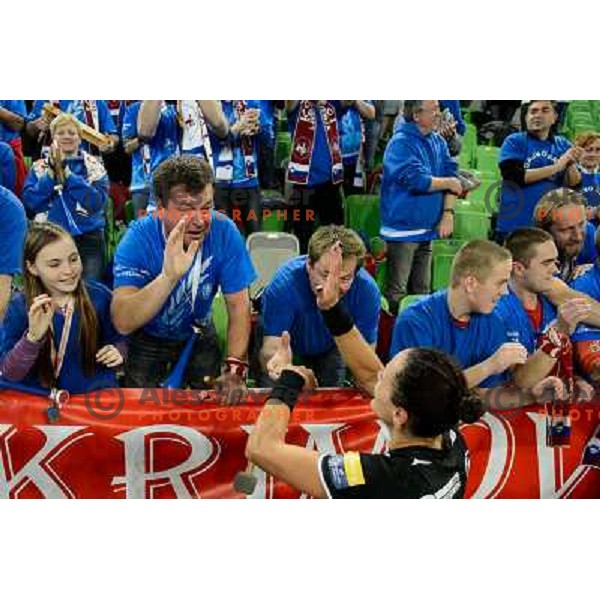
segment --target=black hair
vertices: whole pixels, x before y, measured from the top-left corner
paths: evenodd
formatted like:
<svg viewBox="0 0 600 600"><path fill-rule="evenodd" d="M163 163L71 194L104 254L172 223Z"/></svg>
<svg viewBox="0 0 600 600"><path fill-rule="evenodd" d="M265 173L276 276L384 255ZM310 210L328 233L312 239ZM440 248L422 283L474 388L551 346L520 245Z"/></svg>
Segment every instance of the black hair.
<svg viewBox="0 0 600 600"><path fill-rule="evenodd" d="M456 427L460 421L471 423L479 419L484 412L481 400L477 394L469 389L461 367L449 356L435 348L410 348L405 366L396 376L392 398L392 403L396 406L404 408L408 414L408 426L413 435L419 437L434 437Z"/></svg>

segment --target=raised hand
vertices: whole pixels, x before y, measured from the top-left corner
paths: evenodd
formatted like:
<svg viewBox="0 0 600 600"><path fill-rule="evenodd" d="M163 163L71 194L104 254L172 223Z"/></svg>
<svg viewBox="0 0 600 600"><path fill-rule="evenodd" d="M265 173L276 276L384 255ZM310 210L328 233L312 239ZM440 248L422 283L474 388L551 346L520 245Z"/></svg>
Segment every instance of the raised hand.
<svg viewBox="0 0 600 600"><path fill-rule="evenodd" d="M494 366L494 370L495 374L500 374L502 373L512 366L525 363L527 359L527 349L522 344L510 342L504 344L492 355L492 359Z"/></svg>
<svg viewBox="0 0 600 600"><path fill-rule="evenodd" d="M292 364L293 355L291 349L290 336L288 332L284 331L281 336L277 350L267 364L267 375L273 380L277 380L281 374L282 370Z"/></svg>
<svg viewBox="0 0 600 600"><path fill-rule="evenodd" d="M174 228L169 235L164 252L163 267L163 275L176 284L186 272L187 273L194 261L200 243L197 239L190 243L187 250L184 250L184 238L186 222L183 218Z"/></svg>
<svg viewBox="0 0 600 600"><path fill-rule="evenodd" d="M341 295L340 288L340 280L342 265L342 251L340 242L336 242L325 254L325 266L328 267L328 275L323 285L319 286L316 290L316 298L317 306L322 310L330 309L338 303Z"/></svg>
<svg viewBox="0 0 600 600"><path fill-rule="evenodd" d="M52 298L45 293L34 298L28 313L29 328L27 337L32 341L38 342L42 340L51 324L54 313L54 304Z"/></svg>

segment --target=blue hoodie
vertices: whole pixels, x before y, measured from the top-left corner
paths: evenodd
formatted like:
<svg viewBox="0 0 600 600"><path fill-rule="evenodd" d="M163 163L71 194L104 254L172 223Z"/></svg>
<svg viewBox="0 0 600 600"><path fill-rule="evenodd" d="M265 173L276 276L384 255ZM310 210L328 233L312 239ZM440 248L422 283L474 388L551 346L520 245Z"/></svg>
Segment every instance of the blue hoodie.
<svg viewBox="0 0 600 600"><path fill-rule="evenodd" d="M456 177L458 169L457 162L450 157L446 141L435 131L424 136L415 123L409 122L400 125L396 130L386 149L384 156L384 168L381 192L381 236L387 241L406 242L427 241L437 238L436 228L442 215L445 191L429 192L432 177Z"/></svg>

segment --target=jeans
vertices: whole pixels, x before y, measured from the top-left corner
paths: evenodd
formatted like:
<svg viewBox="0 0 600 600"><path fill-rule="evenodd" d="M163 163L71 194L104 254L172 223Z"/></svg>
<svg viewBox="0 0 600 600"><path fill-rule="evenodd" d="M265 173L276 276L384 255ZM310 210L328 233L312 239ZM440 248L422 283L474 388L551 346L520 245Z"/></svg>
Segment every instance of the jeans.
<svg viewBox="0 0 600 600"><path fill-rule="evenodd" d="M308 242L316 227L317 219L320 226L333 224L344 225L344 213L341 192L341 184L334 184L329 182L314 187L298 186L293 186L291 197L287 202L288 210L288 225L285 230L290 230L298 237L301 254L306 254L308 246ZM297 216L294 211L299 209ZM300 217L298 219L292 218L296 216Z"/></svg>
<svg viewBox="0 0 600 600"><path fill-rule="evenodd" d="M278 184L276 177L275 160L275 145L270 145L261 140L259 147L259 167L258 169L260 185L261 189L276 189Z"/></svg>
<svg viewBox="0 0 600 600"><path fill-rule="evenodd" d="M81 234L73 237L81 258L83 267L83 277L87 280L91 280L102 281L104 270L105 243L105 235L103 229Z"/></svg>
<svg viewBox="0 0 600 600"><path fill-rule="evenodd" d="M249 235L262 229L262 199L259 187L237 188L229 186L217 185L215 192L215 209L222 210L240 227ZM255 214L250 214L251 210Z"/></svg>
<svg viewBox="0 0 600 600"><path fill-rule="evenodd" d="M411 294L430 294L431 278L431 265L432 253L430 240L424 242L387 242L387 277L385 294L390 306L390 310L393 314L397 313L399 302L405 296Z"/></svg>
<svg viewBox="0 0 600 600"><path fill-rule="evenodd" d="M139 330L130 336L128 356L125 367L124 387L139 388L156 388L167 378L176 364L180 354L186 344L186 340L170 340L157 338ZM203 327L196 341L194 348L183 377L182 388L189 387L193 389L205 389L209 387L204 380L206 376L213 378L219 375L221 357L214 323Z"/></svg>

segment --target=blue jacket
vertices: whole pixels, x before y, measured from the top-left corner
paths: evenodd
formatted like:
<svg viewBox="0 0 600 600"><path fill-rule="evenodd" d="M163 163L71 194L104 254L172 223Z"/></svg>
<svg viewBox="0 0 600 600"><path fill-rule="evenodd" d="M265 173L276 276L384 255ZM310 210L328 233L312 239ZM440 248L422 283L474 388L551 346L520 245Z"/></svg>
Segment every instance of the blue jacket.
<svg viewBox="0 0 600 600"><path fill-rule="evenodd" d="M401 123L387 146L384 156L384 168L381 192L381 235L386 241L407 242L434 240L437 236L436 227L441 218L445 191L429 192L432 177L456 177L458 168L457 162L449 156L447 143L438 133L422 134L415 123Z"/></svg>
<svg viewBox="0 0 600 600"><path fill-rule="evenodd" d="M76 157L66 159L70 171L60 195L55 188L55 180L48 175L48 166L46 158L36 161L29 172L25 182L22 196L24 205L31 214L47 213L48 220L61 226L74 236L102 229L105 225L104 208L108 197L109 181L105 170L100 160L84 152L80 152Z"/></svg>

